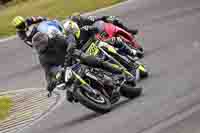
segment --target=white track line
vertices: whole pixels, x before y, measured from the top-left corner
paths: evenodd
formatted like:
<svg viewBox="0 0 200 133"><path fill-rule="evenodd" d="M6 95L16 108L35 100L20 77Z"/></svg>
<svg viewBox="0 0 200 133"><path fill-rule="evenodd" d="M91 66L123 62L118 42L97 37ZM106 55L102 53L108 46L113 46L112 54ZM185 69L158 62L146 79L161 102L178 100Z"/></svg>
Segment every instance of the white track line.
<svg viewBox="0 0 200 133"><path fill-rule="evenodd" d="M17 93L22 92L29 91L33 90L31 91L36 90L41 90L45 88L26 88L24 89L12 90L10 91L0 92L0 95L5 95L11 93Z"/></svg>
<svg viewBox="0 0 200 133"><path fill-rule="evenodd" d="M11 36L7 38L5 38L0 40L0 43L6 42L12 40L16 38L18 36Z"/></svg>

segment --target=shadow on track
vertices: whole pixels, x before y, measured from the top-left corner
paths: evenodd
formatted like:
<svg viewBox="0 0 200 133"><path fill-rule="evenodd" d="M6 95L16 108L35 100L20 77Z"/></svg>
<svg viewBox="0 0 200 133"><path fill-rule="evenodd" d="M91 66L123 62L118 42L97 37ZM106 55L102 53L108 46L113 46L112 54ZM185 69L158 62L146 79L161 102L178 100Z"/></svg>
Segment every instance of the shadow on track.
<svg viewBox="0 0 200 133"><path fill-rule="evenodd" d="M69 121L67 121L61 124L53 126L53 127L46 129L47 130L53 132L58 132L58 130L62 130L64 128L69 128L73 126L76 126L83 123L84 122L91 120L98 117L102 115L103 114L99 114L95 112L91 112L93 113L89 113L80 117L78 117Z"/></svg>
<svg viewBox="0 0 200 133"><path fill-rule="evenodd" d="M135 98L131 100L129 99L125 99L113 105L111 112L114 110L115 110L122 107L126 105L133 100L137 98Z"/></svg>
<svg viewBox="0 0 200 133"><path fill-rule="evenodd" d="M132 99L130 99L124 98L126 99L122 98L124 99L119 102L113 105L111 112L112 114L112 111L117 110L119 108L121 108L129 104L129 103L135 101L136 102L138 102L134 100L138 100L137 99L144 96L144 93L140 94L142 95L136 97Z"/></svg>
<svg viewBox="0 0 200 133"><path fill-rule="evenodd" d="M129 103L129 102L133 100L126 99L124 100L123 100L120 102L114 105L111 111L111 112L105 114L101 114L94 112L89 113L85 115L78 117L69 121L67 121L63 123L47 129L46 130L53 132L58 132L58 130L63 130L61 129L67 128L74 127L84 123L85 122L92 120L104 115L110 115L108 114L113 112L112 111L117 109L118 108L122 107Z"/></svg>

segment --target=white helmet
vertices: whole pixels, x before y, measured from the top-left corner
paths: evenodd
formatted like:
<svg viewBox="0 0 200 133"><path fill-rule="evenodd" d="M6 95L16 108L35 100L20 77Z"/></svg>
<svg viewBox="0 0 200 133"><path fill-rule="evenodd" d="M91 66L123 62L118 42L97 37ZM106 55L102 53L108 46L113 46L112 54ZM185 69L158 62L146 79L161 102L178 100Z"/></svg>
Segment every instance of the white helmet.
<svg viewBox="0 0 200 133"><path fill-rule="evenodd" d="M78 25L76 25L78 24L71 20L66 20L63 25L63 26L65 30L66 34L70 34L71 33L75 35L77 39L78 38L80 37L80 29Z"/></svg>

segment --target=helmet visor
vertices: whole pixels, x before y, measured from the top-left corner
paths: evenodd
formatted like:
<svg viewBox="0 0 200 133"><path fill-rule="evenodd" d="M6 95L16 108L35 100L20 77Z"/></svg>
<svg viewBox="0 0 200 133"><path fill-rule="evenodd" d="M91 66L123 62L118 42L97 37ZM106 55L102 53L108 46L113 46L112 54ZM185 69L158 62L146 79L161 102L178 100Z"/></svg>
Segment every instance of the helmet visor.
<svg viewBox="0 0 200 133"><path fill-rule="evenodd" d="M26 28L25 23L22 23L16 26L16 28L20 30L24 30Z"/></svg>

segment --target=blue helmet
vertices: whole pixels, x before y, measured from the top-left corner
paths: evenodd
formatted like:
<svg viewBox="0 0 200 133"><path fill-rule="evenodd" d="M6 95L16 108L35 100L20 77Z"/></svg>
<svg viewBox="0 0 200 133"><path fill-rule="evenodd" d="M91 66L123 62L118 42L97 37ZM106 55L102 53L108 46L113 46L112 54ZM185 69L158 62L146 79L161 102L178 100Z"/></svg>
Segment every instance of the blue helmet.
<svg viewBox="0 0 200 133"><path fill-rule="evenodd" d="M37 28L37 29L39 32L47 34L49 37L50 38L54 37L55 35L59 35L64 36L65 32L64 33L64 28L63 28L61 23L57 20L48 20L50 21L45 21L40 23Z"/></svg>

